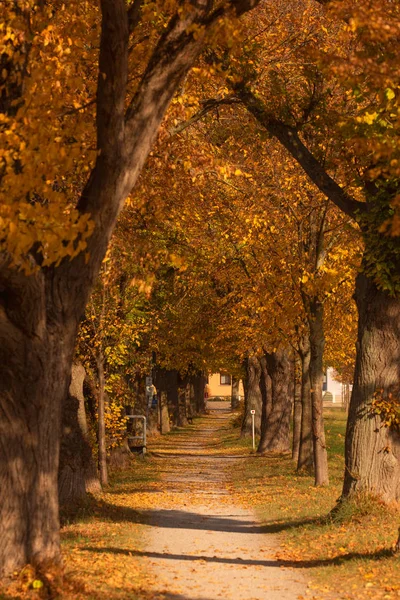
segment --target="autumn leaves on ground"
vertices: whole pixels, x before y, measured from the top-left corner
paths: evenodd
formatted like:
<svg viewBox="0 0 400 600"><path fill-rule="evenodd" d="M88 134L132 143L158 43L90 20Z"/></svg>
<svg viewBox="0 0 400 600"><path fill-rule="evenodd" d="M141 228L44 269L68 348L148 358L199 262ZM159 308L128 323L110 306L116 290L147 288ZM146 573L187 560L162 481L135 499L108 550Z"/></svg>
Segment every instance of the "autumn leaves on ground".
<svg viewBox="0 0 400 600"><path fill-rule="evenodd" d="M296 475L290 456L262 457L252 454L250 441L240 439L234 416L220 403L214 403L211 411L187 427L178 429L166 436L152 439L147 458L134 457L130 469L114 473L108 490L82 506L64 513L62 533L65 576L58 595L66 599L134 600L154 598L176 600L211 600L215 598L292 599L301 598L320 599L397 598L400 594L399 558L391 550L396 537L398 515L395 510L373 502L360 499L343 506L334 514L329 514L339 493L343 464L343 437L346 414L337 408L327 413L327 431L332 482L330 487L316 489L310 477ZM45 586L41 587L39 579L32 591L32 580L36 575L27 568L8 589L3 588L0 599L48 597Z"/></svg>

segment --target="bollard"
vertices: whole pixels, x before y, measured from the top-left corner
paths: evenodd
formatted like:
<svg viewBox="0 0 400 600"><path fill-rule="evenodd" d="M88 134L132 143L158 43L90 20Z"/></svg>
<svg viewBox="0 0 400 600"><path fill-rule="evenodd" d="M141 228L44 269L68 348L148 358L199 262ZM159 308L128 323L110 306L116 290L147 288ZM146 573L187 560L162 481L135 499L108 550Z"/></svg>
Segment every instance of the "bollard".
<svg viewBox="0 0 400 600"><path fill-rule="evenodd" d="M252 424L252 445L254 451L255 449L255 410L251 410Z"/></svg>

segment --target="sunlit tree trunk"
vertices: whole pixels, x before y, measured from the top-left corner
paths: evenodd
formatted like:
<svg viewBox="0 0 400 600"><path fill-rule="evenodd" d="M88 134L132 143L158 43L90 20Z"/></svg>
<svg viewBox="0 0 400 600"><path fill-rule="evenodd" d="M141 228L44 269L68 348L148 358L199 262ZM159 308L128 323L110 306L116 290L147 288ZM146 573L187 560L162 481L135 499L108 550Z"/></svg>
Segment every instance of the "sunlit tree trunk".
<svg viewBox="0 0 400 600"><path fill-rule="evenodd" d="M159 394L160 410L160 434L170 433L170 425L168 405L168 398L166 390L162 390Z"/></svg>
<svg viewBox="0 0 400 600"><path fill-rule="evenodd" d="M323 413L323 357L325 342L323 323L324 308L322 303L317 299L313 299L310 303L310 316L309 320L310 336L310 371L312 414L313 449L314 459L314 465L315 485L325 485L329 483L327 453L325 437Z"/></svg>
<svg viewBox="0 0 400 600"><path fill-rule="evenodd" d="M391 392L398 397L400 374L400 300L379 289L365 274L358 274L355 294L359 317L356 364L354 382L350 404L346 436L345 453L346 466L343 490L343 497L347 497L357 492L365 492L374 494L386 501L400 500L400 438L398 430L393 430L383 427L380 416L373 413L371 404L375 393L380 390L386 399Z"/></svg>
<svg viewBox="0 0 400 600"><path fill-rule="evenodd" d="M304 336L299 345L299 353L301 361L301 397L302 411L301 428L299 452L297 464L297 470L306 472L311 474L313 471L313 457L312 434L312 421L311 398L310 365L310 346L308 336Z"/></svg>

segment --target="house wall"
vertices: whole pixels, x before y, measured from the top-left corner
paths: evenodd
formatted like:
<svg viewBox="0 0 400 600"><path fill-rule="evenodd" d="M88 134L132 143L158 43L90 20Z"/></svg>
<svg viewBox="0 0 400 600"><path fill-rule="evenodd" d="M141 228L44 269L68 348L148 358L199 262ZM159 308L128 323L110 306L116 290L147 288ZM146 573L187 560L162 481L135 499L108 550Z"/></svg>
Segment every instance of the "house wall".
<svg viewBox="0 0 400 600"><path fill-rule="evenodd" d="M331 393L333 398L333 402L336 404L341 404L343 396L343 384L339 382L334 379L334 368L328 367L326 375L327 385L327 391ZM351 390L351 385L350 388Z"/></svg>
<svg viewBox="0 0 400 600"><path fill-rule="evenodd" d="M232 388L231 384L225 385L227 384L221 385L220 382L220 373L209 374L209 380L208 384L210 388L210 397L231 397L232 393ZM244 395L244 390L243 385L241 380L239 383L239 394L242 398Z"/></svg>

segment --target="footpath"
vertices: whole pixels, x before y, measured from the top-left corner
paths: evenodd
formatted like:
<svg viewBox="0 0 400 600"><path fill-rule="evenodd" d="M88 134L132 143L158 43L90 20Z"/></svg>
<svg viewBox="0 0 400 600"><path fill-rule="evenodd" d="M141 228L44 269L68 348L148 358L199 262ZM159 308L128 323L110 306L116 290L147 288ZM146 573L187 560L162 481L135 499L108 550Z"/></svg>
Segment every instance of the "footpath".
<svg viewBox="0 0 400 600"><path fill-rule="evenodd" d="M146 515L148 521L145 538L145 550L142 554L142 568L148 575L147 591L151 597L168 600L215 600L221 598L228 600L293 600L305 597L307 586L306 575L302 569L292 569L281 566L276 556L279 549L279 539L276 535L264 532L254 513L240 507L240 500L236 499L232 481L232 475L241 456L224 455L221 451L219 431L228 427L231 416L227 410L211 410L208 416L198 425L163 438L151 445L150 450L159 467L163 490L169 497L168 507L155 508Z"/></svg>

